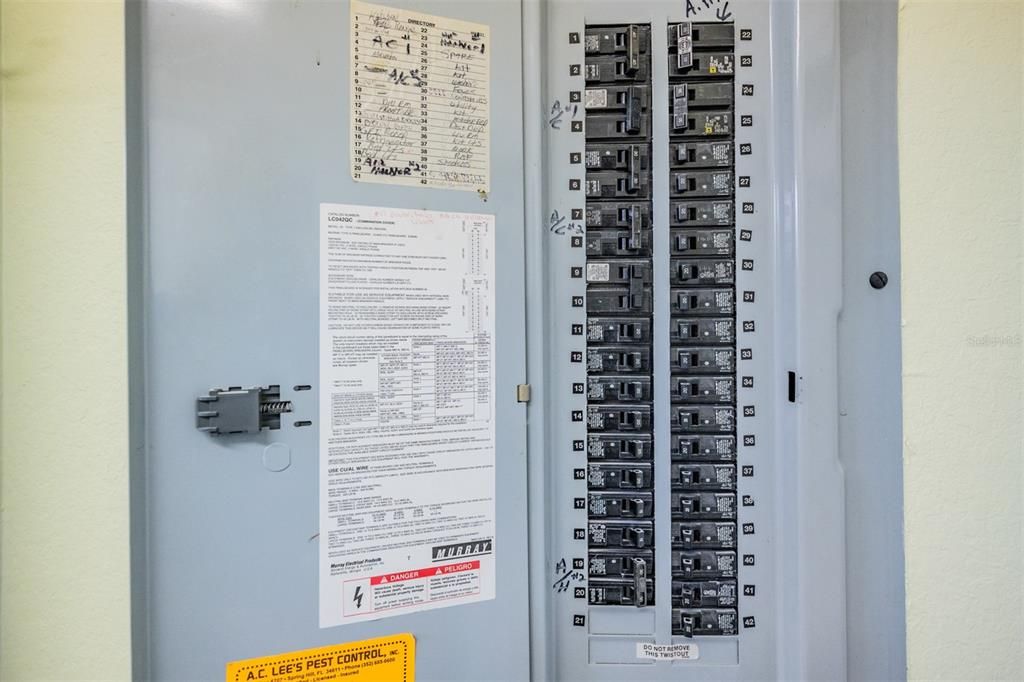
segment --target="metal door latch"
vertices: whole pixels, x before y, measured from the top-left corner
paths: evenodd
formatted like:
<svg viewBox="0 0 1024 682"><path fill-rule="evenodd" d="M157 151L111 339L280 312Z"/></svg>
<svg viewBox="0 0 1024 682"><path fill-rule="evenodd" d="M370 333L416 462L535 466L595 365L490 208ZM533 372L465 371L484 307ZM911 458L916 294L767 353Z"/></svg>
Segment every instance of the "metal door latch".
<svg viewBox="0 0 1024 682"><path fill-rule="evenodd" d="M215 435L243 433L256 433L263 429L280 430L281 414L292 412L292 401L281 400L279 385L271 385L264 388L258 387L244 388L240 387L216 388L210 390L208 395L196 397L196 428L202 431Z"/></svg>

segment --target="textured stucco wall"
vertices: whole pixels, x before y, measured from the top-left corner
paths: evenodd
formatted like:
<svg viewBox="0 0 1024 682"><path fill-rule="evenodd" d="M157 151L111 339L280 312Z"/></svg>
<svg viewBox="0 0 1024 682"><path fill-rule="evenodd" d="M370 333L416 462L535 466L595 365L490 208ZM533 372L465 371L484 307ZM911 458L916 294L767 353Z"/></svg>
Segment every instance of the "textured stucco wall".
<svg viewBox="0 0 1024 682"><path fill-rule="evenodd" d="M119 2L4 0L0 3L2 210L0 322L2 326L2 418L0 590L0 680L130 679L126 316L125 295L124 69L123 4Z"/></svg>
<svg viewBox="0 0 1024 682"><path fill-rule="evenodd" d="M899 46L904 401L905 531L906 543L908 663L912 679L975 680L1024 680L1024 621L1022 547L1022 271L1022 112L1024 3L1015 0L955 2L912 0L901 4Z"/></svg>

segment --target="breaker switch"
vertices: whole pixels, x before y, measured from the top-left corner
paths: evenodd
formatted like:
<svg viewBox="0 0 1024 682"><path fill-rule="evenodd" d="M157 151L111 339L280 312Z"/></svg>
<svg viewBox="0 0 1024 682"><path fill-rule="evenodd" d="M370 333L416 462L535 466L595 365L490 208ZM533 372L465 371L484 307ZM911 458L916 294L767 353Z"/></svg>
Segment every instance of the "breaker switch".
<svg viewBox="0 0 1024 682"><path fill-rule="evenodd" d="M587 353L587 368L589 372L611 372L624 373L647 372L650 367L650 353L648 348L640 348L633 350L611 348L591 347Z"/></svg>
<svg viewBox="0 0 1024 682"><path fill-rule="evenodd" d="M672 482L688 490L734 490L736 483L736 467L732 464L676 464L672 466L673 472Z"/></svg>
<svg viewBox="0 0 1024 682"><path fill-rule="evenodd" d="M728 520L734 520L736 516L736 493L712 493L708 492L690 493L676 493L671 494L674 513L685 519Z"/></svg>
<svg viewBox="0 0 1024 682"><path fill-rule="evenodd" d="M627 70L631 73L635 73L640 67L640 57L641 47L640 28L636 25L629 25L625 33L625 37L627 60Z"/></svg>
<svg viewBox="0 0 1024 682"><path fill-rule="evenodd" d="M731 196L733 192L733 172L729 171L679 172L674 173L674 194L692 197Z"/></svg>
<svg viewBox="0 0 1024 682"><path fill-rule="evenodd" d="M588 313L650 313L652 306L651 293L649 289L641 287L592 287L587 290L586 300Z"/></svg>
<svg viewBox="0 0 1024 682"><path fill-rule="evenodd" d="M603 402L609 400L617 400L621 402L628 402L649 401L652 396L652 385L650 377L642 377L590 376L587 382L587 399L591 401Z"/></svg>
<svg viewBox="0 0 1024 682"><path fill-rule="evenodd" d="M718 255L728 256L732 255L734 242L733 230L674 230L672 235L674 249L674 253L705 256Z"/></svg>
<svg viewBox="0 0 1024 682"><path fill-rule="evenodd" d="M624 127L624 132L631 134L636 134L640 132L642 127L643 101L638 88L634 87L630 87L627 91L626 100L626 109Z"/></svg>
<svg viewBox="0 0 1024 682"><path fill-rule="evenodd" d="M637 492L632 494L600 493L590 493L588 501L588 511L591 517L610 518L648 518L652 516L653 500L651 493Z"/></svg>
<svg viewBox="0 0 1024 682"><path fill-rule="evenodd" d="M592 489L598 490L633 489L642 489L650 487L651 477L651 464L637 464L628 465L614 464L591 464L588 468L588 486Z"/></svg>
<svg viewBox="0 0 1024 682"><path fill-rule="evenodd" d="M684 142L672 144L676 153L671 156L676 166L699 167L727 167L733 164L733 141L715 141L713 142Z"/></svg>
<svg viewBox="0 0 1024 682"><path fill-rule="evenodd" d="M631 527L623 534L629 537L632 542L632 546L639 548L643 548L647 546L648 542L649 531L645 528Z"/></svg>
<svg viewBox="0 0 1024 682"><path fill-rule="evenodd" d="M595 550L590 553L588 569L588 575L594 577L634 578L639 574L644 581L650 575L654 573L652 560L654 556L650 550L639 552L641 556L606 550Z"/></svg>
<svg viewBox="0 0 1024 682"><path fill-rule="evenodd" d="M673 605L678 607L691 608L703 608L730 607L736 605L738 593L736 580L706 580L704 581L673 581Z"/></svg>
<svg viewBox="0 0 1024 682"><path fill-rule="evenodd" d="M699 550L697 551L674 551L672 557L672 567L673 575L689 578L726 578L735 577L737 568L737 560L736 553L732 551L717 551Z"/></svg>
<svg viewBox="0 0 1024 682"><path fill-rule="evenodd" d="M672 134L677 137L692 138L701 138L723 136L729 136L733 134L734 125L732 112L728 110L691 110L677 122L674 116Z"/></svg>
<svg viewBox="0 0 1024 682"><path fill-rule="evenodd" d="M644 223L643 222L644 212L641 206L637 205L632 205L629 210L629 227L632 235L638 235L643 228Z"/></svg>
<svg viewBox="0 0 1024 682"><path fill-rule="evenodd" d="M626 55L610 55L589 58L584 70L585 79L587 83L649 82L649 66L646 60L639 60L638 65ZM632 67L636 64L636 68Z"/></svg>
<svg viewBox="0 0 1024 682"><path fill-rule="evenodd" d="M736 455L736 440L734 435L706 435L673 435L673 459L690 460L716 461L733 459Z"/></svg>
<svg viewBox="0 0 1024 682"><path fill-rule="evenodd" d="M691 637L698 635L737 635L737 618L735 610L723 609L675 609L673 613L673 634Z"/></svg>
<svg viewBox="0 0 1024 682"><path fill-rule="evenodd" d="M735 369L735 350L731 348L677 348L672 367L673 372L698 373L704 374L711 373L732 373Z"/></svg>
<svg viewBox="0 0 1024 682"><path fill-rule="evenodd" d="M653 526L652 522L636 521L612 521L596 522L590 521L588 529L588 542L591 547L608 548L621 548L644 549L649 545L652 537Z"/></svg>
<svg viewBox="0 0 1024 682"><path fill-rule="evenodd" d="M684 319L677 319L673 328L672 342L689 341L710 344L732 344L735 340L735 324L733 318L688 318Z"/></svg>
<svg viewBox="0 0 1024 682"><path fill-rule="evenodd" d="M708 314L718 316L725 314L730 314L734 312L734 291L730 289L672 289L673 313Z"/></svg>
<svg viewBox="0 0 1024 682"><path fill-rule="evenodd" d="M645 606L653 603L653 581L649 580L628 582L619 580L593 579L588 582L589 605Z"/></svg>
<svg viewBox="0 0 1024 682"><path fill-rule="evenodd" d="M730 259L697 259L677 260L672 261L672 284L732 284L735 278L734 271L734 261Z"/></svg>
<svg viewBox="0 0 1024 682"><path fill-rule="evenodd" d="M635 606L640 607L647 605L646 593L647 577L647 563L645 559L637 557L633 557L634 591L636 595Z"/></svg>
<svg viewBox="0 0 1024 682"><path fill-rule="evenodd" d="M589 429L596 431L638 431L650 429L651 424L651 407L647 405L640 405L626 409L622 409L623 406L609 406L600 405L587 407L587 424Z"/></svg>
<svg viewBox="0 0 1024 682"><path fill-rule="evenodd" d="M686 431L704 433L732 433L735 429L735 409L731 407L724 407L695 405L693 406L673 406L672 411L673 417L672 422L674 431Z"/></svg>
<svg viewBox="0 0 1024 682"><path fill-rule="evenodd" d="M646 85L603 85L598 87L587 88L584 93L584 106L587 112L601 113L613 111L625 111L630 104L631 95L639 98L642 111L646 113L649 107L650 95L650 88ZM591 149L588 144L588 155ZM588 138L594 136L588 134Z"/></svg>
<svg viewBox="0 0 1024 682"><path fill-rule="evenodd" d="M686 82L672 85L673 114L680 114L679 105L680 101L683 107L730 107L733 103L733 84L729 82Z"/></svg>
<svg viewBox="0 0 1024 682"><path fill-rule="evenodd" d="M585 223L588 228L631 228L635 225L637 230L646 229L649 225L650 210L648 205L625 202L614 202L604 201L600 203L589 203L585 211Z"/></svg>
<svg viewBox="0 0 1024 682"><path fill-rule="evenodd" d="M647 389L650 385L637 381L630 381L626 382L620 382L618 396L619 400L632 400L649 399L651 393Z"/></svg>
<svg viewBox="0 0 1024 682"><path fill-rule="evenodd" d="M693 63L693 55L692 26L690 22L680 22L676 27L675 35L676 55L676 68L679 70L689 69Z"/></svg>
<svg viewBox="0 0 1024 682"><path fill-rule="evenodd" d="M625 111L621 113L604 113L588 114L586 120L587 140L598 140L602 139L613 140L627 138L647 138L649 131L649 117L644 115L637 118L634 112L641 108L642 99L638 97L633 99L627 98Z"/></svg>
<svg viewBox="0 0 1024 682"><path fill-rule="evenodd" d="M674 130L685 130L688 126L688 93L689 95L687 84L673 86L672 110L673 114L672 118Z"/></svg>
<svg viewBox="0 0 1024 682"><path fill-rule="evenodd" d="M685 377L673 376L672 381L673 390L672 395L675 402L694 403L705 403L709 402L731 404L735 396L735 380L732 376L712 377Z"/></svg>
<svg viewBox="0 0 1024 682"><path fill-rule="evenodd" d="M714 201L674 202L671 215L674 224L680 224L684 226L722 226L729 225L734 221L735 209L733 200ZM689 233L694 236L707 235L713 234L709 233ZM677 250L683 250L682 245L677 243Z"/></svg>
<svg viewBox="0 0 1024 682"><path fill-rule="evenodd" d="M690 521L686 522L673 522L672 531L673 545L685 549L727 549L736 547L736 524L729 522L697 521Z"/></svg>
<svg viewBox="0 0 1024 682"><path fill-rule="evenodd" d="M638 341L644 339L643 329L641 325L633 323L624 323L619 325L619 339L629 339Z"/></svg>
<svg viewBox="0 0 1024 682"><path fill-rule="evenodd" d="M647 460L651 459L651 436L647 434L616 435L594 434L589 437L587 445L588 460Z"/></svg>

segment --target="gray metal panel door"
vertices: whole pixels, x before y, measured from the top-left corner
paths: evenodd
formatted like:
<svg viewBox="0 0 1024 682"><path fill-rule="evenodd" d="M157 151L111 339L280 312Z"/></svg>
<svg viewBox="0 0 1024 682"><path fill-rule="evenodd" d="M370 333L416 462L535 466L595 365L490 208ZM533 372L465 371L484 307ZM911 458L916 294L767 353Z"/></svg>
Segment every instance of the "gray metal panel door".
<svg viewBox="0 0 1024 682"><path fill-rule="evenodd" d="M349 8L347 2L211 0L207 2L147 2L130 10L129 36L139 47L130 91L138 116L138 242L145 259L136 327L143 357L133 370L146 399L136 436L143 445L135 520L142 548L137 569L137 676L158 679L220 679L227 661L408 631L417 636L417 678L450 680L527 679L528 673L525 410L515 399L515 385L525 378L521 68L521 10L519 2L393 1L388 4L492 26L492 173L490 194L353 183L349 170ZM317 391L318 209L320 201L496 214L498 259L497 274L497 546L501 557L495 600L321 631L317 618ZM279 431L214 439L194 428L194 398L213 386L279 384L296 409ZM264 449L275 442L290 450L290 466L279 472L281 448L265 463ZM315 421L311 428L292 425L303 419Z"/></svg>

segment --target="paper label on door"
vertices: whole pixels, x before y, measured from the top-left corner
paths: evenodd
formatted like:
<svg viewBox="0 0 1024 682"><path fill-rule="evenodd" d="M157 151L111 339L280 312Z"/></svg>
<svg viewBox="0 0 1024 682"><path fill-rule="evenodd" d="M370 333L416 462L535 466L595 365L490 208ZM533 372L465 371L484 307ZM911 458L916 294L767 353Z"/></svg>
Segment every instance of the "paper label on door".
<svg viewBox="0 0 1024 682"><path fill-rule="evenodd" d="M494 215L487 215L321 204L319 417L320 625L325 627L495 598L495 484Z"/></svg>
<svg viewBox="0 0 1024 682"><path fill-rule="evenodd" d="M236 661L226 665L226 682L330 682L341 680L348 682L414 682L415 654L415 639L410 633L403 633L386 637L297 651L271 656Z"/></svg>
<svg viewBox="0 0 1024 682"><path fill-rule="evenodd" d="M351 5L350 147L352 178L359 181L488 192L490 188L490 35L488 26L352 0Z"/></svg>

